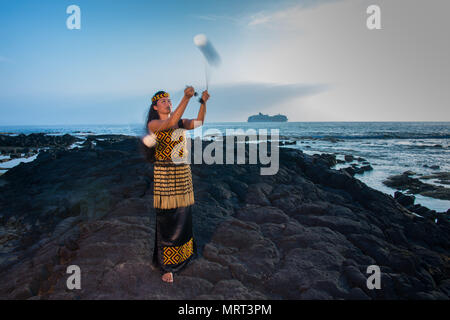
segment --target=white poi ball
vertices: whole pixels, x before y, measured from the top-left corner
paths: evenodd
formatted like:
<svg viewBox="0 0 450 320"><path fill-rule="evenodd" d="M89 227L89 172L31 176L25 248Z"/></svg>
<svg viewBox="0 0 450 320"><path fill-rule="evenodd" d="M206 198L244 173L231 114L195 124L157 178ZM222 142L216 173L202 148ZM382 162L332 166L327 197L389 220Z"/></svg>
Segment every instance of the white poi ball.
<svg viewBox="0 0 450 320"><path fill-rule="evenodd" d="M205 34L199 34L194 37L194 44L199 47L204 46L207 44L207 38Z"/></svg>
<svg viewBox="0 0 450 320"><path fill-rule="evenodd" d="M150 133L152 134L146 135L146 136L142 138L142 142L149 148L150 148L156 145L156 135L154 133Z"/></svg>

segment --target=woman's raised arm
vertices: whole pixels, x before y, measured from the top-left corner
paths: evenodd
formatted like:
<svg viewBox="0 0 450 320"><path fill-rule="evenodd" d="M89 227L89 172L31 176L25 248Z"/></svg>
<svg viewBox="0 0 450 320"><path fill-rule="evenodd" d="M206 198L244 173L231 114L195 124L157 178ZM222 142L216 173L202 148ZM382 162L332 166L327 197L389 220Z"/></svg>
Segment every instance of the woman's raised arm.
<svg viewBox="0 0 450 320"><path fill-rule="evenodd" d="M184 95L181 101L175 111L171 115L168 119L162 120L153 120L148 123L148 131L154 132L168 129L176 126L178 122L181 118L191 97L194 95L195 91L193 87L189 87L184 90Z"/></svg>
<svg viewBox="0 0 450 320"><path fill-rule="evenodd" d="M205 118L206 110L206 101L210 98L209 94L207 90L205 90L202 94L202 98L203 102L200 107L197 118L195 119L183 119L183 125L185 129L189 130L194 129L200 126L202 126Z"/></svg>

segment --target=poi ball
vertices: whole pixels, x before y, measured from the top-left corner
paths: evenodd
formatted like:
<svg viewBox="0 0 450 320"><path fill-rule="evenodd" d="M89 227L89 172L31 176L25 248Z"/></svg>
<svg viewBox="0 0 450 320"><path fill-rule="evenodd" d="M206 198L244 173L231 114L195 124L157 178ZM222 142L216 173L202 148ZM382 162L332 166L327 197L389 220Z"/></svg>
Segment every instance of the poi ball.
<svg viewBox="0 0 450 320"><path fill-rule="evenodd" d="M213 66L217 66L220 64L221 60L219 55L215 49L212 44L207 38L205 34L199 34L194 37L194 43L200 50L203 54L208 63Z"/></svg>
<svg viewBox="0 0 450 320"><path fill-rule="evenodd" d="M151 133L142 138L142 142L149 148L151 148L156 145L156 135L153 133Z"/></svg>
<svg viewBox="0 0 450 320"><path fill-rule="evenodd" d="M194 42L196 46L201 47L199 46L204 46L206 45L208 40L207 39L206 35L202 34L199 34L194 37Z"/></svg>

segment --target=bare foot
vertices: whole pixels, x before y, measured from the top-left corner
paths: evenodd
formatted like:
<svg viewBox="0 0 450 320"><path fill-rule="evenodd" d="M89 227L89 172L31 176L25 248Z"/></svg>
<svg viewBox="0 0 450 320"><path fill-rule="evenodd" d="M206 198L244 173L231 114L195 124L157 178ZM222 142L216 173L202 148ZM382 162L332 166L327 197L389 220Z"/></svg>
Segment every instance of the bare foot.
<svg viewBox="0 0 450 320"><path fill-rule="evenodd" d="M170 272L166 273L162 276L162 279L164 282L173 283L173 274Z"/></svg>

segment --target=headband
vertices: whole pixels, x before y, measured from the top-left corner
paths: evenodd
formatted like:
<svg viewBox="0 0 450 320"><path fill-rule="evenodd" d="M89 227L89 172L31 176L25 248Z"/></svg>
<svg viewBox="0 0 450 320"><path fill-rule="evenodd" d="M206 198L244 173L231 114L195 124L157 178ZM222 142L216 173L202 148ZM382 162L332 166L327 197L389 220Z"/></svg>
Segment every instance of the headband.
<svg viewBox="0 0 450 320"><path fill-rule="evenodd" d="M155 102L165 97L170 97L170 96L167 92L161 91L159 92L158 92L153 96L152 101L153 102Z"/></svg>

